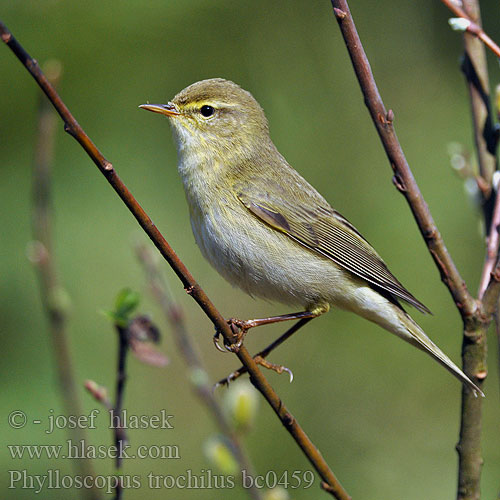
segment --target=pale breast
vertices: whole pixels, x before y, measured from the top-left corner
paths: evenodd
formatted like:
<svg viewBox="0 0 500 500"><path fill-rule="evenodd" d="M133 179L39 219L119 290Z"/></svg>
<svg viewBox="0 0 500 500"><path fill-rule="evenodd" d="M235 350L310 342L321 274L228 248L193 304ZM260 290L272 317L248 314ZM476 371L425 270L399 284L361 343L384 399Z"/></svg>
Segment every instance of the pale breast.
<svg viewBox="0 0 500 500"><path fill-rule="evenodd" d="M245 207L229 187L230 183L217 181L217 170L219 166L213 161L198 162L196 158L183 155L179 166L190 210L192 228L196 242L205 258L222 276L234 286L238 286L251 295L274 301L306 307L324 302L342 307L346 297L346 272L330 260L306 248L282 233L268 226Z"/></svg>
<svg viewBox="0 0 500 500"><path fill-rule="evenodd" d="M238 286L251 295L274 301L306 307L319 302L337 303L341 307L345 297L335 285L345 279L345 272L330 260L315 254L292 240L287 236L269 227L259 220L242 205L237 198L229 193L224 193L216 204L212 203L210 207L191 203L191 222L195 239L203 255L218 272L234 286Z"/></svg>

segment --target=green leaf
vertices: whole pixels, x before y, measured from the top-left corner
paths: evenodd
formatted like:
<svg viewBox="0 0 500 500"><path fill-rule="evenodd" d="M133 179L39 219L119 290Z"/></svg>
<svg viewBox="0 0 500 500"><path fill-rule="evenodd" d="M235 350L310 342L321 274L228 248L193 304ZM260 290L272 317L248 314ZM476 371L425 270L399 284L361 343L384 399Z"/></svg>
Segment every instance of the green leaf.
<svg viewBox="0 0 500 500"><path fill-rule="evenodd" d="M115 300L115 310L102 311L105 316L109 318L112 322L124 327L128 325L132 314L138 306L140 302L140 294L134 291L129 288L125 288L119 292Z"/></svg>

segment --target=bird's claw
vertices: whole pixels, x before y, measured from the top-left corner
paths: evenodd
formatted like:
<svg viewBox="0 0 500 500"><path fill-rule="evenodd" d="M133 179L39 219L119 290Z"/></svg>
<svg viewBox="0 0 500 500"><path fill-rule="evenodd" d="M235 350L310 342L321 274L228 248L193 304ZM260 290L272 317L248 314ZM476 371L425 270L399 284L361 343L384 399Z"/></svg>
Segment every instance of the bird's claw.
<svg viewBox="0 0 500 500"><path fill-rule="evenodd" d="M230 382L237 379L240 375L237 371L233 372L226 377L220 380L214 384L212 388L212 392L213 392L220 387L229 387Z"/></svg>
<svg viewBox="0 0 500 500"><path fill-rule="evenodd" d="M226 320L234 335L234 342L228 344L224 338L223 341L223 346L222 348L219 341L221 333L220 330L217 329L213 337L213 341L216 348L221 352L227 353L225 352L237 353L241 347L243 343L244 338L248 330L252 326L248 326L247 322L234 318Z"/></svg>
<svg viewBox="0 0 500 500"><path fill-rule="evenodd" d="M291 384L294 378L293 372L288 368L284 366L271 363L266 360L260 355L256 355L253 359L259 365L272 370L279 374L286 372L289 376ZM233 381L237 379L247 371L242 366L241 368L231 373L226 377L220 380L213 386L214 392L218 387L227 386Z"/></svg>
<svg viewBox="0 0 500 500"><path fill-rule="evenodd" d="M221 332L217 330L215 334L213 336L213 342L216 349L223 353L229 352L228 351L221 347L219 343L220 333Z"/></svg>

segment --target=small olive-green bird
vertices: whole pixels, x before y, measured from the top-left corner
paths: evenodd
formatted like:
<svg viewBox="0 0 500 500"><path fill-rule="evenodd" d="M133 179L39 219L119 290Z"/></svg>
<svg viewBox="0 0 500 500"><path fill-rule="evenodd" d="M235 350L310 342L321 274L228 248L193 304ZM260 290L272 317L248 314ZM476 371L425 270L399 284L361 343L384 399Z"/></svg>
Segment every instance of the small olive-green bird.
<svg viewBox="0 0 500 500"><path fill-rule="evenodd" d="M217 78L197 82L184 89L166 104L145 104L142 108L166 115L173 127L178 153L178 168L184 185L195 239L204 256L222 276L251 295L303 307L307 316L315 317L335 307L351 311L375 323L429 354L476 393L481 391L428 337L399 304L401 300L424 312L430 312L391 273L382 259L351 223L334 209L281 155L270 138L267 119L261 107L251 94L232 82Z"/></svg>

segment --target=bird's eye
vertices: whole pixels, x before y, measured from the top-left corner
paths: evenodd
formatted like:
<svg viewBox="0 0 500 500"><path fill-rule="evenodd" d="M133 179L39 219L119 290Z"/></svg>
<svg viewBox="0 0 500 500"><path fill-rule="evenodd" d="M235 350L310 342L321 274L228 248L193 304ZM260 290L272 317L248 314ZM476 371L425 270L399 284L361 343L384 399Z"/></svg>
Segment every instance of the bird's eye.
<svg viewBox="0 0 500 500"><path fill-rule="evenodd" d="M203 117L207 118L213 115L215 111L214 107L213 107L209 105L204 105L200 108L200 112Z"/></svg>

